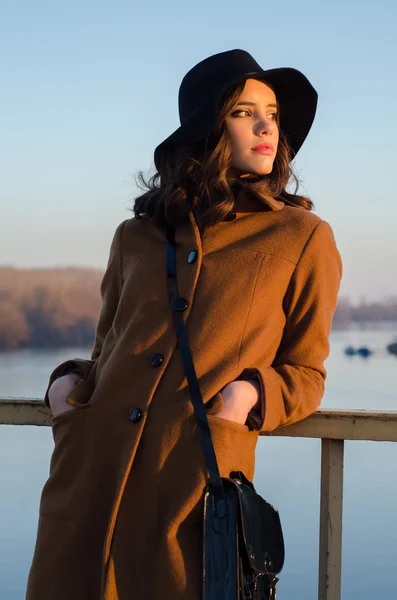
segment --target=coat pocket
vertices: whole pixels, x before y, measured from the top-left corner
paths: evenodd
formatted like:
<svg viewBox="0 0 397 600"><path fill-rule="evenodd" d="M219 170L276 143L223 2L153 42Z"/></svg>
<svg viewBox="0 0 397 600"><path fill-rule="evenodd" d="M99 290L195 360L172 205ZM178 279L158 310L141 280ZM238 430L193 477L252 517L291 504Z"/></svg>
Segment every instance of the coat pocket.
<svg viewBox="0 0 397 600"><path fill-rule="evenodd" d="M220 391L215 396L208 401L205 406L212 440L221 476L225 477L229 477L231 471L242 471L248 479L252 480L254 474L255 460L255 451L259 433L257 430L250 430L247 425L237 423L215 415L224 405L224 400Z"/></svg>
<svg viewBox="0 0 397 600"><path fill-rule="evenodd" d="M71 390L66 397L66 403L73 407L52 417L52 423L53 427L58 424L68 421L75 418L74 413L79 412L84 408L89 408L91 404L90 400L93 392L93 387L90 380L86 379L81 379Z"/></svg>
<svg viewBox="0 0 397 600"><path fill-rule="evenodd" d="M223 421L225 426L230 426L234 427L239 428L243 431L249 431L249 427L245 424L241 424L231 420L225 419L222 417L217 417L216 414L223 408L225 403L223 396L221 392L217 392L205 405L206 413L208 417L219 420L219 421Z"/></svg>
<svg viewBox="0 0 397 600"><path fill-rule="evenodd" d="M92 380L88 378L86 379L81 379L72 389L69 393L66 398L66 402L71 405L77 408L81 407L85 407L89 405L93 389Z"/></svg>
<svg viewBox="0 0 397 600"><path fill-rule="evenodd" d="M78 382L72 389L68 394L66 398L66 402L72 406L79 408L83 408L87 407L91 405L91 399L94 391L95 385L95 377L97 365L97 361L92 367L88 373L86 373L85 377Z"/></svg>

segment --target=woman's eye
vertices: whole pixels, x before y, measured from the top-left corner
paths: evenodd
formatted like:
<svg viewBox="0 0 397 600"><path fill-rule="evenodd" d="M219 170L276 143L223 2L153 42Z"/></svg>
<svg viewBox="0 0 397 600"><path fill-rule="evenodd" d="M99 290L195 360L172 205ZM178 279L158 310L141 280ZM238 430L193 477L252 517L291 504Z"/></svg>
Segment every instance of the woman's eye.
<svg viewBox="0 0 397 600"><path fill-rule="evenodd" d="M251 116L251 112L249 110L245 109L239 109L241 110L237 110L232 113L232 116L238 116L242 113L244 113L249 116ZM277 122L278 118L278 113L276 112L272 113L271 113L268 115L272 120Z"/></svg>
<svg viewBox="0 0 397 600"><path fill-rule="evenodd" d="M250 112L248 110L244 109L239 109L241 110L234 111L232 114L232 116L234 116L238 114L239 113L245 113L250 114Z"/></svg>

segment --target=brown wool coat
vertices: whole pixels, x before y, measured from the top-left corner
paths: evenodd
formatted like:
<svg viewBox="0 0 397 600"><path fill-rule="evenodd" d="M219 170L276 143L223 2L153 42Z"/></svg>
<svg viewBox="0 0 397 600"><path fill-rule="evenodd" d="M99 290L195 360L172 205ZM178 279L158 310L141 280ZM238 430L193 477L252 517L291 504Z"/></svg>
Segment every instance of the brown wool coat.
<svg viewBox="0 0 397 600"><path fill-rule="evenodd" d="M84 377L67 397L77 408L53 418L54 449L48 478L42 493L37 541L28 583L27 600L199 600L201 596L201 526L202 496L206 478L205 463L174 330L166 284L165 235L148 219L128 219L118 226L111 245L109 261L101 286L102 304L91 360L73 359L56 367L48 384L69 370L83 369ZM317 408L322 398L326 373L323 362L329 353L329 335L343 268L330 225L312 212L238 188L235 205L236 218L210 227L201 236L191 212L189 222L176 229L177 274L180 295L190 304L183 314L222 476L228 476L231 470L241 470L252 480L258 430L214 416L224 402L220 390L233 379L260 377L265 412L260 427L265 433L306 417ZM197 260L191 264L187 259L192 250L198 250ZM158 352L164 357L162 362L153 359Z"/></svg>

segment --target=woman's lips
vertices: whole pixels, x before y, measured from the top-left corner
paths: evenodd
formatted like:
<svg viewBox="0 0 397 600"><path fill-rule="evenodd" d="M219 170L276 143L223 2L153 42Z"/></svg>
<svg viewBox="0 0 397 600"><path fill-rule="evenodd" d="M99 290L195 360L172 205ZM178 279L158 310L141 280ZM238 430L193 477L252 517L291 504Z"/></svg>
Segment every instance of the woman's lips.
<svg viewBox="0 0 397 600"><path fill-rule="evenodd" d="M272 155L274 151L273 145L269 144L262 144L264 145L260 145L254 148L252 148L253 151L258 152L265 155Z"/></svg>

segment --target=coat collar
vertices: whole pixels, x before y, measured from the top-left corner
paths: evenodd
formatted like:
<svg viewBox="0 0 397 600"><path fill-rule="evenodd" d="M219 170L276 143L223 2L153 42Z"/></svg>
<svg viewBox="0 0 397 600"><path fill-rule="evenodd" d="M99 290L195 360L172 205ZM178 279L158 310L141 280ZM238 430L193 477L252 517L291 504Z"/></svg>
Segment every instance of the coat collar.
<svg viewBox="0 0 397 600"><path fill-rule="evenodd" d="M246 188L239 187L235 193L235 197L234 208L235 212L259 212L265 210L279 211L285 206L284 202L276 199L270 195L245 189Z"/></svg>
<svg viewBox="0 0 397 600"><path fill-rule="evenodd" d="M276 199L270 195L254 191L242 185L240 180L236 178L228 178L229 184L233 192L235 200L233 208L236 213L251 213L267 211L280 211L286 204L282 201ZM189 217L190 223L193 227L194 236L197 247L201 247L201 234L198 227L192 210L189 210ZM182 227L177 229L176 240L182 244L189 244L188 239L192 232L189 227L187 228ZM190 239L190 244L194 241Z"/></svg>
<svg viewBox="0 0 397 600"><path fill-rule="evenodd" d="M250 189L244 186L238 178L229 178L229 184L235 196L234 208L235 212L259 212L265 210L279 211L286 205L283 201L275 199L274 197L268 194Z"/></svg>

